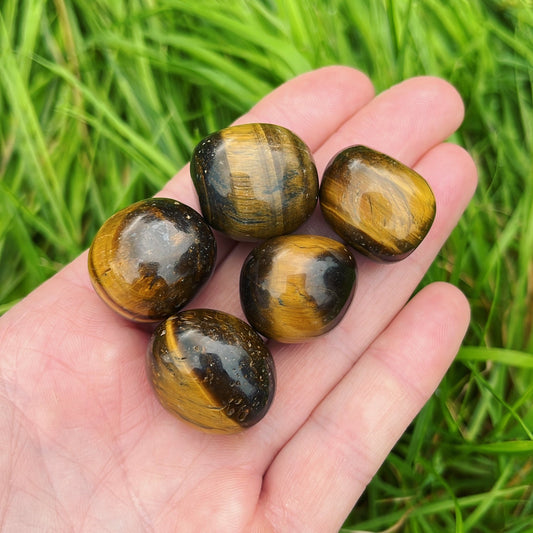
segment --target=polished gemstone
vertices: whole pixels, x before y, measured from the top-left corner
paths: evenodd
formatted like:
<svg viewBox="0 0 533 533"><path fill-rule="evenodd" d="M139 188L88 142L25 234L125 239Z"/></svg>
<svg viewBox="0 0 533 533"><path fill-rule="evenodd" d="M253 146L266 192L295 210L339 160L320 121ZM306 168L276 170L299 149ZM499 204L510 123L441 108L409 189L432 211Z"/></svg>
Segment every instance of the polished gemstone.
<svg viewBox="0 0 533 533"><path fill-rule="evenodd" d="M205 309L193 309L183 311L161 323L153 334L147 356L147 370L149 379L161 404L171 413L205 431L217 433L235 433L255 424L264 417L272 402L275 391L275 366L270 352L260 337L248 324L234 316L220 311Z"/></svg>
<svg viewBox="0 0 533 533"><path fill-rule="evenodd" d="M318 197L318 175L311 153L303 141L288 129L273 124L244 124L227 128L208 136L199 143L194 150L190 166L192 178L197 191L203 215L212 227L237 240L256 241L294 231L310 216L316 205Z"/></svg>
<svg viewBox="0 0 533 533"><path fill-rule="evenodd" d="M310 235L290 235L270 239L259 245L249 254L242 268L240 282L240 294L242 307L247 319L253 327L263 335L281 342L292 343L303 342L328 332L340 322L352 299L356 283L356 265L353 255L345 245L326 237Z"/></svg>
<svg viewBox="0 0 533 533"><path fill-rule="evenodd" d="M410 255L426 236L434 220L436 209L435 198L429 184L416 172L393 158L364 146L358 145L347 148L336 155L328 165L325 171L320 190L320 205L325 219L338 235L358 251L374 259L381 261L398 261Z"/></svg>
<svg viewBox="0 0 533 533"><path fill-rule="evenodd" d="M209 278L215 265L216 255L216 242L209 226L195 210L177 201L164 198L150 198L136 203L116 213L103 224L94 239L89 252L88 264L91 280L96 291L111 308L128 319L140 322L154 322L170 316L189 303Z"/></svg>

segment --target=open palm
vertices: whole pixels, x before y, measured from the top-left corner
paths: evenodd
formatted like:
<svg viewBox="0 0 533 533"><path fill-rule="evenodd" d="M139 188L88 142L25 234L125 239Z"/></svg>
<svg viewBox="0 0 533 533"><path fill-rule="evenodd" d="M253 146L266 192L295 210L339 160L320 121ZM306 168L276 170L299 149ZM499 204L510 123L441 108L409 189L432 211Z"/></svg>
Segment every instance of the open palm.
<svg viewBox="0 0 533 533"><path fill-rule="evenodd" d="M297 77L271 93L238 122L270 122L290 128L311 147L320 173L330 158L342 148L360 143L384 152L413 167L431 183L437 200L437 216L428 237L408 259L393 265L379 265L357 255L360 276L354 300L342 323L328 335L303 345L270 344L279 376L276 397L269 413L259 424L239 435L206 435L176 419L160 407L145 377L145 353L150 333L116 315L103 304L90 286L84 254L12 309L0 321L0 527L7 531L229 531L336 532L400 435L433 392L456 353L469 321L468 305L458 289L443 283L430 285L405 304L459 218L475 187L476 171L470 158L463 149L443 141L459 126L463 113L462 102L453 88L437 78L410 79L375 97L370 82L359 72L345 67L329 67ZM250 246L218 238L218 267L213 277L191 306L221 309L242 317L238 294L238 273ZM169 182L160 195L177 199L198 209L198 202L186 168ZM327 232L318 214L301 231L318 234Z"/></svg>

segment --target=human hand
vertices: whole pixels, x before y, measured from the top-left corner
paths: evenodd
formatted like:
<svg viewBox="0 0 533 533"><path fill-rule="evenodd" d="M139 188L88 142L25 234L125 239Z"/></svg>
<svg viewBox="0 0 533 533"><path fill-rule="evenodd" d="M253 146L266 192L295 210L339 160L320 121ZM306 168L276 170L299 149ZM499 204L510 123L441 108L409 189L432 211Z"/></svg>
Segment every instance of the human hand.
<svg viewBox="0 0 533 533"><path fill-rule="evenodd" d="M341 324L327 335L302 345L270 344L277 368L277 392L271 410L259 424L238 435L206 435L176 419L160 406L145 376L145 353L150 333L110 311L95 293L89 281L85 253L31 294L0 319L0 480L0 524L8 531L112 531L323 532L337 530L401 434L434 391L458 349L470 319L466 298L454 287L443 283L430 284L405 304L456 223L475 189L476 170L466 151L443 141L460 125L464 111L458 94L445 82L432 78L413 78L375 97L370 83L360 72L344 67L329 67L297 77L270 94L238 122L271 122L290 128L312 148L320 175L330 158L339 150L359 142L390 155L416 169L431 184L437 200L437 217L426 239L410 257L393 265L376 264L358 255L358 286L351 306ZM218 238L218 268L207 286L192 303L192 307L211 307L241 316L238 293L239 269L251 246ZM161 194L200 209L187 167L169 182ZM313 233L326 231L318 212L302 231Z"/></svg>

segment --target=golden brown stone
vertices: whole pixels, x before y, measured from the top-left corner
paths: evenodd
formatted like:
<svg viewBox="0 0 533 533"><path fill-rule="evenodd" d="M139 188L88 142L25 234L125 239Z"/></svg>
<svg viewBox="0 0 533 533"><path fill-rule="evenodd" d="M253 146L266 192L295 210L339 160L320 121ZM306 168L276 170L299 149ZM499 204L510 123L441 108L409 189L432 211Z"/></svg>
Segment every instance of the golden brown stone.
<svg viewBox="0 0 533 533"><path fill-rule="evenodd" d="M210 135L201 141L194 150L191 162L191 175L198 194L202 212L208 223L214 228L237 240L255 241L292 232L310 216L316 205L318 197L318 176L311 153L303 141L292 132L280 126L269 124L243 124L224 129Z"/></svg>
<svg viewBox="0 0 533 533"><path fill-rule="evenodd" d="M151 322L160 320L176 312L189 302L209 278L215 265L216 253L216 242L209 226L196 211L182 203L167 198L150 198L136 203L116 213L105 222L96 235L89 251L88 264L91 280L96 291L109 306L124 317L139 322Z"/></svg>
<svg viewBox="0 0 533 533"><path fill-rule="evenodd" d="M270 239L259 245L251 252L245 261L241 272L240 285L241 303L247 319L253 327L263 335L281 342L294 343L303 342L328 332L340 322L352 299L356 280L356 265L353 255L345 245L326 237L307 235L289 235Z"/></svg>
<svg viewBox="0 0 533 533"><path fill-rule="evenodd" d="M259 335L245 322L224 312L206 309L194 309L183 311L161 323L153 334L147 355L147 374L161 404L173 414L207 432L220 433L235 433L255 424L265 415L271 404L275 391L275 369L271 354Z"/></svg>
<svg viewBox="0 0 533 533"><path fill-rule="evenodd" d="M342 151L333 158L326 168L320 190L320 204L325 219L340 237L360 252L374 259L385 261L396 261L407 257L422 241L430 229L435 216L436 207L434 195L428 183L415 171L386 155L358 144Z"/></svg>

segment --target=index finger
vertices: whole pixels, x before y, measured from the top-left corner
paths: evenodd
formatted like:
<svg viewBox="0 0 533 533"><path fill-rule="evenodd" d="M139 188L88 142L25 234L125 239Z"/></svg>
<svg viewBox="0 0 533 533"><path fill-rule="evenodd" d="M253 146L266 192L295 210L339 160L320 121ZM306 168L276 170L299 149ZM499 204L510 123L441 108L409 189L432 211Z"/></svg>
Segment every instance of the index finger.
<svg viewBox="0 0 533 533"><path fill-rule="evenodd" d="M286 127L300 137L309 147L312 153L316 152L348 119L373 98L374 90L370 81L362 72L346 67L327 67L304 74L280 86L253 107L249 112L238 119L235 123L267 122ZM180 172L169 181L158 195L176 199L200 211L198 199L189 172L188 164ZM236 243L218 234L218 261L223 259Z"/></svg>

